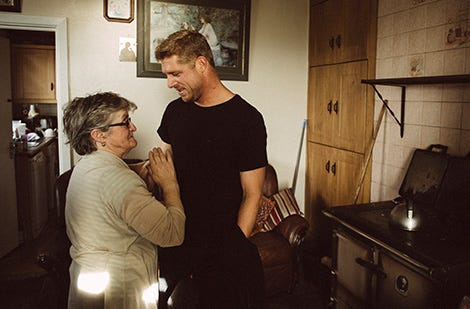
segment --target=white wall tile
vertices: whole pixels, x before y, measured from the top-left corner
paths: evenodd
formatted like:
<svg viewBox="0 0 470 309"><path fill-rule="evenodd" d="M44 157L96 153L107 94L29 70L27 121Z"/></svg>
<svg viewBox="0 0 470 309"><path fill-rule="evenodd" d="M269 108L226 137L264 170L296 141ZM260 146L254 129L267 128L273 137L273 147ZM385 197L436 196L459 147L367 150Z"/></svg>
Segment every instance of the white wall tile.
<svg viewBox="0 0 470 309"><path fill-rule="evenodd" d="M470 130L470 104L468 103L463 103L462 120L462 129L466 130Z"/></svg>
<svg viewBox="0 0 470 309"><path fill-rule="evenodd" d="M427 101L438 102L442 101L443 90L443 86L441 85L423 85L423 101Z"/></svg>
<svg viewBox="0 0 470 309"><path fill-rule="evenodd" d="M402 11L395 14L393 16L393 34L395 35L403 33L408 31L409 30L408 26L409 20L409 11Z"/></svg>
<svg viewBox="0 0 470 309"><path fill-rule="evenodd" d="M443 87L443 94L442 101L447 102L462 102L464 99L465 88L469 87L468 84L463 85L461 84L450 84Z"/></svg>
<svg viewBox="0 0 470 309"><path fill-rule="evenodd" d="M378 38L381 38L394 35L393 34L393 15L389 15L378 19L377 30L377 34Z"/></svg>
<svg viewBox="0 0 470 309"><path fill-rule="evenodd" d="M425 56L425 61L424 68L425 76L439 76L444 74L444 53L442 52L434 52L430 53L426 53Z"/></svg>
<svg viewBox="0 0 470 309"><path fill-rule="evenodd" d="M406 88L406 97L407 101L422 101L423 99L423 86L421 85L411 85Z"/></svg>
<svg viewBox="0 0 470 309"><path fill-rule="evenodd" d="M470 130L462 130L461 132L460 149L459 153L461 156L465 156L470 153Z"/></svg>
<svg viewBox="0 0 470 309"><path fill-rule="evenodd" d="M393 55L394 57L408 55L409 34L408 32L404 32L406 33L401 33L394 36L393 39Z"/></svg>
<svg viewBox="0 0 470 309"><path fill-rule="evenodd" d="M419 29L423 29L425 28L426 16L426 10L425 6L418 6L411 9L410 8L409 21L409 26L407 30L408 31L414 31Z"/></svg>
<svg viewBox="0 0 470 309"><path fill-rule="evenodd" d="M423 53L425 52L426 34L426 30L424 29L419 29L421 30L416 30L409 33L409 53L412 54Z"/></svg>
<svg viewBox="0 0 470 309"><path fill-rule="evenodd" d="M462 110L462 104L460 103L442 103L441 110L441 126L447 128L452 128L459 129L461 128Z"/></svg>
<svg viewBox="0 0 470 309"><path fill-rule="evenodd" d="M424 126L422 127L421 136L421 144L419 145L421 148L425 148L432 144L438 144L440 141L440 128L438 127Z"/></svg>
<svg viewBox="0 0 470 309"><path fill-rule="evenodd" d="M422 123L422 114L423 102L421 101L413 101L408 99L406 100L405 115L405 123L408 124L417 125L421 125Z"/></svg>
<svg viewBox="0 0 470 309"><path fill-rule="evenodd" d="M461 130L455 129L441 128L440 139L439 143L448 146L448 153L452 155L459 155L460 153L460 144Z"/></svg>
<svg viewBox="0 0 470 309"><path fill-rule="evenodd" d="M422 114L422 123L423 125L432 126L440 126L441 110L441 103L435 102L428 102L424 101L423 103Z"/></svg>
<svg viewBox="0 0 470 309"><path fill-rule="evenodd" d="M459 48L461 49L455 49L449 50L444 52L444 74L447 75L455 75L464 74L465 70L465 49Z"/></svg>
<svg viewBox="0 0 470 309"><path fill-rule="evenodd" d="M408 76L414 77L419 76L423 76L424 74L424 54L415 55L417 54L410 56L409 57L409 63Z"/></svg>
<svg viewBox="0 0 470 309"><path fill-rule="evenodd" d="M393 35L388 37L384 37L377 40L377 58L380 59L392 57L394 52L394 39Z"/></svg>
<svg viewBox="0 0 470 309"><path fill-rule="evenodd" d="M446 1L437 1L426 6L426 27L433 27L444 24L446 21L446 14L445 16L446 8Z"/></svg>
<svg viewBox="0 0 470 309"><path fill-rule="evenodd" d="M444 50L446 48L447 36L448 27L444 26L438 26L426 29L426 44L425 46L426 52L432 52Z"/></svg>

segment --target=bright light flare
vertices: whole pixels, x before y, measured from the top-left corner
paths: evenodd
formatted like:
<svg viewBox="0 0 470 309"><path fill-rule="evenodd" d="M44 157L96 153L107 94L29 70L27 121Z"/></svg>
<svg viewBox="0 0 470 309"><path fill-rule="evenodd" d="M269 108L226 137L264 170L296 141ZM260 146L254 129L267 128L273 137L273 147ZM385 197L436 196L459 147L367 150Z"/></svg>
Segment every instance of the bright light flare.
<svg viewBox="0 0 470 309"><path fill-rule="evenodd" d="M145 290L144 291L142 297L143 301L147 304L154 304L157 302L158 298L158 283L155 283Z"/></svg>
<svg viewBox="0 0 470 309"><path fill-rule="evenodd" d="M103 292L106 288L109 282L110 276L108 272L98 272L94 273L80 273L77 280L77 285L78 289L88 293L97 295Z"/></svg>

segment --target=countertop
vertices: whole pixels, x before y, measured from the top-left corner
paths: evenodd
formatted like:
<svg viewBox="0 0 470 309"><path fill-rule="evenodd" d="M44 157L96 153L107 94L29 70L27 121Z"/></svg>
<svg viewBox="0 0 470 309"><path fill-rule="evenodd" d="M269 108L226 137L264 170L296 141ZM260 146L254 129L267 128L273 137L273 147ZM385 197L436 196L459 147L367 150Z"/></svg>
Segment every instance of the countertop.
<svg viewBox="0 0 470 309"><path fill-rule="evenodd" d="M24 156L33 157L37 154L45 147L56 141L57 141L57 137L44 137L35 142L28 142L26 147L17 147L15 150L15 155L18 156Z"/></svg>

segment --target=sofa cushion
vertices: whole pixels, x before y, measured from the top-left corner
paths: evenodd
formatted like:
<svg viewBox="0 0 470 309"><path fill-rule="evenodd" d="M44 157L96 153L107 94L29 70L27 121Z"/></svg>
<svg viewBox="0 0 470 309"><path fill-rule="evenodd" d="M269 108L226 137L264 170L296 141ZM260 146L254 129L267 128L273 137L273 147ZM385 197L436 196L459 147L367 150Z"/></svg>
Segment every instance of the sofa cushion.
<svg viewBox="0 0 470 309"><path fill-rule="evenodd" d="M289 216L294 214L303 215L297 203L294 195L289 188L280 191L276 194L272 195L270 199L275 202L275 206L272 210L263 227L262 231L267 231L271 230L275 227L285 218Z"/></svg>
<svg viewBox="0 0 470 309"><path fill-rule="evenodd" d="M260 203L254 227L252 232L250 236L252 236L256 234L261 231L265 225L266 221L275 205L274 201L273 201L268 198L264 196L263 195L260 199Z"/></svg>

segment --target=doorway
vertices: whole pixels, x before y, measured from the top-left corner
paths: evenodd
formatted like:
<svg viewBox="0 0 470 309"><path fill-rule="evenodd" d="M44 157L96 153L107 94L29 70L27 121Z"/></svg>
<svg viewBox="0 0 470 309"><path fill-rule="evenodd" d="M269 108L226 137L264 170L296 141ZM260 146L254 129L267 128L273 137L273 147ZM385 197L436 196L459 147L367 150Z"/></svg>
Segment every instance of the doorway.
<svg viewBox="0 0 470 309"><path fill-rule="evenodd" d="M67 28L66 19L62 18L38 16L28 16L5 13L0 13L0 29L14 30L41 31L53 32L55 35L56 77L55 75L56 86L58 133L59 174L71 168L71 154L69 146L65 144L65 137L63 133L63 126L60 120L63 116L62 109L65 104L69 101L68 82L68 71ZM4 174L1 193L2 205L0 212L1 233L0 244L0 257L15 248L19 240L15 233L17 233L16 216L17 201L14 160L14 156L9 149L12 138L11 130L12 126L11 122L12 118L11 103L7 101L11 98L10 89L2 90L0 106L1 112L0 133L0 167ZM3 49L10 49L6 47Z"/></svg>
<svg viewBox="0 0 470 309"><path fill-rule="evenodd" d="M62 173L70 169L72 161L70 147L65 143L66 139L63 130L63 126L61 122L63 114L62 110L64 105L69 101L68 76L68 52L67 23L66 18L51 17L43 16L31 16L2 13L0 16L0 29L26 30L37 31L50 31L55 33L56 51L56 86L58 130L59 160L59 173Z"/></svg>

